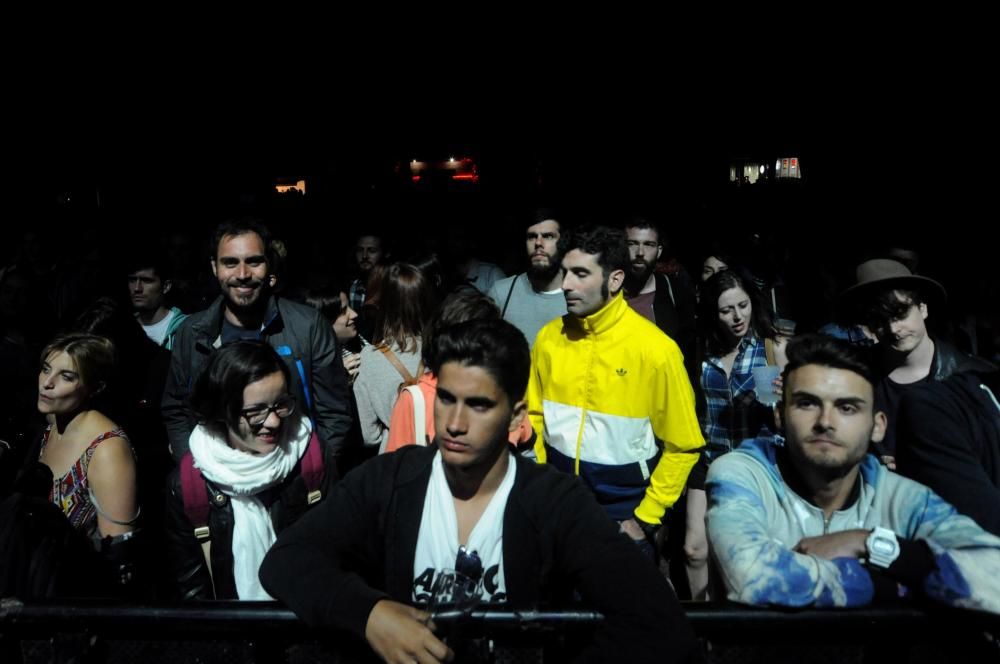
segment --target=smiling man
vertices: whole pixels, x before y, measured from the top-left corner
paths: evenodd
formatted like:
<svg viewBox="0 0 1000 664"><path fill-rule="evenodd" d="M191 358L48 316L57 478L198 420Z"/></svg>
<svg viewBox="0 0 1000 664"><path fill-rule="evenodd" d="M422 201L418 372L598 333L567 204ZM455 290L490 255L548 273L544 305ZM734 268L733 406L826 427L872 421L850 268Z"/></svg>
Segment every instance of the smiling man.
<svg viewBox="0 0 1000 664"><path fill-rule="evenodd" d="M922 595L951 605L1000 613L1000 538L989 534L926 487L888 471L867 451L885 435L886 416L874 407L873 374L861 350L826 336L803 336L789 342L784 380L784 400L780 407L784 425L784 445L772 438L750 440L712 464L707 477L709 539L731 600L752 604L808 607L863 606L879 600L895 601L902 595Z"/></svg>
<svg viewBox="0 0 1000 664"><path fill-rule="evenodd" d="M472 592L480 601L520 609L572 602L575 594L606 617L601 625L573 645L566 658L590 661L683 662L695 655L692 633L668 584L602 512L590 493L574 478L514 455L506 440L526 414L523 396L529 370L529 350L523 335L508 322L479 320L461 323L437 332L427 353L431 370L438 376L435 446L411 446L373 459L348 476L322 505L281 535L260 569L264 586L311 625L344 629L363 639L384 661L449 661L454 652L427 626L427 614L412 605L428 601L435 578L450 568L469 573Z"/></svg>
<svg viewBox="0 0 1000 664"><path fill-rule="evenodd" d="M190 389L207 364L212 353L224 344L242 339L263 340L276 350L288 367L292 378L291 390L303 412L313 419L316 431L325 448L328 477L336 478L335 458L343 446L350 422L347 382L331 328L316 309L277 297L272 291L276 281L270 247L271 237L265 225L252 217L226 221L217 228L212 241L211 268L223 293L208 309L191 315L176 333L162 407L173 456L178 461L188 449L188 439L196 424L189 402Z"/></svg>
<svg viewBox="0 0 1000 664"><path fill-rule="evenodd" d="M562 262L562 288L569 313L541 328L532 351L532 371L528 389L528 412L538 438L535 451L540 461L581 477L592 490L610 517L620 523L622 530L647 551L667 509L675 503L704 443L695 411L693 391L677 344L649 321L629 307L621 294L629 259L623 230L590 226L575 233Z"/></svg>

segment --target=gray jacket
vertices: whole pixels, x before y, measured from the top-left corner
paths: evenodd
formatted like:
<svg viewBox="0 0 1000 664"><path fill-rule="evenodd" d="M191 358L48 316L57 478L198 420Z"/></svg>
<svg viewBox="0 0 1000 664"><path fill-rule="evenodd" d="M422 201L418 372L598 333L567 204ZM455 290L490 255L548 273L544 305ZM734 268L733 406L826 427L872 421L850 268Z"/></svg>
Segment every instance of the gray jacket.
<svg viewBox="0 0 1000 664"><path fill-rule="evenodd" d="M336 473L335 458L342 448L351 423L347 380L331 327L315 309L271 295L268 302L261 338L274 348L286 363L292 378L292 389L300 408L308 409L324 448L328 473ZM178 461L188 449L188 439L196 424L189 400L194 382L207 365L211 353L219 346L223 319L223 300L221 296L206 310L190 315L175 335L169 371L161 405L173 457Z"/></svg>

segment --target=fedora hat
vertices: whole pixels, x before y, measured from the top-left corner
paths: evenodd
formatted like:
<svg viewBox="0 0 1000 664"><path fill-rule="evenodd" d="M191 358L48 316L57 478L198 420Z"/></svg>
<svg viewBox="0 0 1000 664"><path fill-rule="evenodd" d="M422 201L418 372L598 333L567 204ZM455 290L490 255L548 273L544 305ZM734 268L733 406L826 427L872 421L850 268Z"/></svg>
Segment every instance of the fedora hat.
<svg viewBox="0 0 1000 664"><path fill-rule="evenodd" d="M866 261L856 267L856 283L841 293L841 300L854 300L858 297L877 290L890 289L915 290L921 293L925 299L931 299L943 303L947 298L946 292L941 284L930 278L912 274L906 266L895 260L878 258Z"/></svg>

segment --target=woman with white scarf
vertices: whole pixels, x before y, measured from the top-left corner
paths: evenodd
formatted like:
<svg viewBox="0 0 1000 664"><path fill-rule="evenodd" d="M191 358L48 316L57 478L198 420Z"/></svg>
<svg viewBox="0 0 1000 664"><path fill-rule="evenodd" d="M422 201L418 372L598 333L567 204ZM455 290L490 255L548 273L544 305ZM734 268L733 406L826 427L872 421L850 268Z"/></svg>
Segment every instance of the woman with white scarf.
<svg viewBox="0 0 1000 664"><path fill-rule="evenodd" d="M199 542L181 484L181 469L174 470L169 498L167 532L174 583L182 599L218 599L269 600L257 577L261 561L280 531L295 521L309 508L308 488L299 466L313 434L310 421L289 392L289 369L275 351L263 341L241 341L226 345L215 352L193 388L191 405L199 421L189 440L194 469L200 471L208 498L208 542ZM188 502L193 494L189 488Z"/></svg>

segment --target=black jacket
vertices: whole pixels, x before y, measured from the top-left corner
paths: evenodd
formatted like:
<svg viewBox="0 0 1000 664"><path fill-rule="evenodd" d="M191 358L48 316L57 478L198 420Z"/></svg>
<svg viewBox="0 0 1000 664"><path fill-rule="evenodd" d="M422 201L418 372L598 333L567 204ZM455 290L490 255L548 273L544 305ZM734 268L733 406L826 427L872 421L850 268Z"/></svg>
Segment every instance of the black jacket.
<svg viewBox="0 0 1000 664"><path fill-rule="evenodd" d="M568 601L577 590L589 606L604 613L607 619L588 642L580 659L596 661L663 662L688 661L695 649L693 633L665 579L607 517L580 479L514 456L516 477L503 517L503 555L508 603L515 608ZM346 629L363 639L369 614L376 603L385 598L411 604L414 559L426 491L436 449L412 446L374 459L343 478L323 504L281 535L261 566L260 576L266 591L285 602L309 625Z"/></svg>
<svg viewBox="0 0 1000 664"><path fill-rule="evenodd" d="M276 350L289 367L294 392L300 408L306 408L307 401L304 388L308 387L317 434L324 446L328 475L336 472L335 458L341 450L351 423L347 380L331 327L315 309L284 299L272 296L268 302L262 338ZM217 346L223 323L223 299L221 295L208 309L191 315L177 332L172 352L171 363L161 406L174 460L179 460L188 449L188 439L196 424L188 401L194 382L206 366L211 354ZM300 368L305 377L306 387L301 383Z"/></svg>
<svg viewBox="0 0 1000 664"><path fill-rule="evenodd" d="M661 273L653 273L656 285L653 306L656 325L666 334L675 341L683 354L686 368L690 377L696 375L696 339L695 302L694 291L680 280Z"/></svg>
<svg viewBox="0 0 1000 664"><path fill-rule="evenodd" d="M166 512L166 528L167 556L178 599L238 599L233 571L232 539L234 526L232 505L228 496L222 493L209 481L205 482L210 509L208 523L211 539L210 554L212 562L211 576L206 565L201 544L194 535L194 525L189 521L184 509L179 470L175 469L170 478ZM275 532L279 533L300 518L309 508L307 486L300 473L300 467L296 466L281 484L257 495L268 509Z"/></svg>
<svg viewBox="0 0 1000 664"><path fill-rule="evenodd" d="M896 449L899 442L899 408L905 395L924 386L917 384L898 386L890 380L889 374L894 367L890 364L882 367L882 377L875 387L875 409L885 412L888 420L883 440L875 446L876 454L896 456ZM944 380L953 375L970 372L989 372L997 369L991 363L978 357L964 353L948 342L933 338L935 346L933 358L929 373L923 384Z"/></svg>
<svg viewBox="0 0 1000 664"><path fill-rule="evenodd" d="M899 432L897 438L897 467L900 473L928 486L963 514L969 516L987 531L1000 536L1000 405L994 400L1000 397L1000 375L995 372L988 375L967 372L955 375L945 380L925 384L905 396L899 411Z"/></svg>

